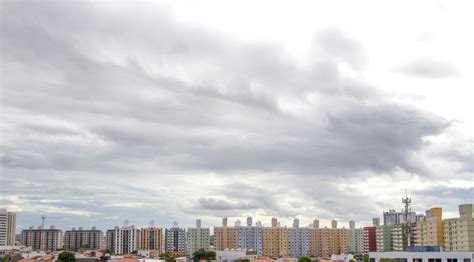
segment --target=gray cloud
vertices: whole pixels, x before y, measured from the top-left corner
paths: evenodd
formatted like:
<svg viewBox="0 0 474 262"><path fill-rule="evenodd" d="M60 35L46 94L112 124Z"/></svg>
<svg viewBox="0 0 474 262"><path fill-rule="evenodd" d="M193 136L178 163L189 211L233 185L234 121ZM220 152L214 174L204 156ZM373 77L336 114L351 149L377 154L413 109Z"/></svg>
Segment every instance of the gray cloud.
<svg viewBox="0 0 474 262"><path fill-rule="evenodd" d="M82 210L108 217L121 217L129 212L141 223L155 215L168 216L166 223L183 214L205 214L210 218L222 215L241 215L252 210L268 215L297 216L307 212L326 218L342 217L348 209L351 216L363 219L373 206L357 210L344 200L350 198L369 200L340 190L332 184L364 172L389 173L399 169L425 177L431 173L417 154L424 148L424 139L442 133L450 121L416 108L395 102L375 88L360 80L344 77L338 68L342 63L360 71L365 65L364 48L340 30L329 29L316 35L314 42L314 64L302 68L281 48L266 43L244 43L220 33L179 23L163 9L140 4L133 6L119 4L116 12L107 12L107 4L87 2L22 2L6 1L2 13L2 109L3 135L1 160L7 174L2 180L13 187L4 191L10 195L19 194L30 207L43 199L64 200L43 205L54 211ZM191 199L176 199L172 192L130 187L152 178L157 185L179 191L183 176L192 174L195 180L208 173L217 173L222 180L237 174L251 181L272 173L276 178L263 188L248 183L228 184L222 191L212 194L214 188L192 193ZM279 199L291 189L276 187L285 182L287 187L299 186L304 201ZM341 197L331 198L338 206L328 204L329 199L318 196L338 192ZM132 207L116 206L114 200L131 203ZM75 217L67 214L63 224L71 223ZM319 210L300 208L306 205L316 206ZM316 191L311 188L318 183L322 186ZM26 223L35 216L29 213Z"/></svg>
<svg viewBox="0 0 474 262"><path fill-rule="evenodd" d="M434 78L434 79L451 77L459 75L459 73L455 67L449 63L450 62L429 58L420 58L402 67L400 71L406 74L418 77L427 78Z"/></svg>

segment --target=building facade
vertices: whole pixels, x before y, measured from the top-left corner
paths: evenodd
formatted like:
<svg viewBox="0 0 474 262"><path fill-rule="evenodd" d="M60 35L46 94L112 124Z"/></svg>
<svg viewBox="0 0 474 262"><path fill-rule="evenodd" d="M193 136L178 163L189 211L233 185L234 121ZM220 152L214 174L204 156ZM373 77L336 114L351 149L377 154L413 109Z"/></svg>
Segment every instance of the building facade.
<svg viewBox="0 0 474 262"><path fill-rule="evenodd" d="M7 209L0 209L0 246L12 246L15 244L16 226L16 213L14 212L8 212Z"/></svg>
<svg viewBox="0 0 474 262"><path fill-rule="evenodd" d="M347 231L348 252L348 253L356 255L364 253L363 252L364 232L362 228L355 228L355 223L354 221L350 221L349 225L349 229Z"/></svg>
<svg viewBox="0 0 474 262"><path fill-rule="evenodd" d="M44 229L42 226L36 229L32 227L26 230L23 230L21 234L21 243L26 246L30 247L34 250L47 251L55 251L59 249L63 248L62 237L63 239L62 230L56 229L53 225L48 229Z"/></svg>
<svg viewBox="0 0 474 262"><path fill-rule="evenodd" d="M443 220L444 250L447 251L474 251L474 229L473 208L473 204L465 204L463 205L459 205L459 213L460 217L458 218L447 219Z"/></svg>
<svg viewBox="0 0 474 262"><path fill-rule="evenodd" d="M310 250L310 229L307 227L299 227L299 220L295 219L292 227L288 229L289 231L288 238L289 236L288 245L288 253L289 257L294 258L298 258L301 256L309 256Z"/></svg>
<svg viewBox="0 0 474 262"><path fill-rule="evenodd" d="M150 223L150 226L146 228L141 228L140 231L140 236L139 249L144 250L154 250L158 256L162 254L163 246L163 232L162 228L154 227L153 223Z"/></svg>
<svg viewBox="0 0 474 262"><path fill-rule="evenodd" d="M103 236L103 232L93 227L89 230L84 230L80 226L78 230L74 228L69 231L65 231L64 236L64 250L69 251L77 251L81 249L94 250L98 250L102 249Z"/></svg>
<svg viewBox="0 0 474 262"><path fill-rule="evenodd" d="M436 207L426 211L426 219L423 221L416 221L416 233L415 246L437 246L444 247L444 231L442 217L442 210L440 207Z"/></svg>
<svg viewBox="0 0 474 262"><path fill-rule="evenodd" d="M223 218L221 227L214 227L214 249L220 251L222 251L228 249L236 249L237 247L237 228L235 227L229 227L227 218Z"/></svg>
<svg viewBox="0 0 474 262"><path fill-rule="evenodd" d="M278 222L276 218L272 218L272 223L271 227L262 227L262 252L263 256L274 258L281 257L288 257L288 249L289 231L287 227L281 227Z"/></svg>
<svg viewBox="0 0 474 262"><path fill-rule="evenodd" d="M373 252L377 251L376 234L376 227L374 226L370 226L372 227L364 227L363 230L363 254L368 254L369 252Z"/></svg>
<svg viewBox="0 0 474 262"><path fill-rule="evenodd" d="M400 224L396 225L393 225L391 235L391 240L392 246L391 250L394 251L403 251L407 250L408 242L407 233L407 229L406 231L407 224ZM410 224L407 225L410 226Z"/></svg>
<svg viewBox="0 0 474 262"><path fill-rule="evenodd" d="M207 227L202 227L201 224L201 220L199 219L197 220L196 221L196 227L189 227L187 233L187 237L186 244L187 254L191 256L197 251L201 249L208 251L210 248L210 229Z"/></svg>
<svg viewBox="0 0 474 262"><path fill-rule="evenodd" d="M177 222L174 222L172 227L168 229L165 229L165 251L177 254L185 255L186 253L186 230L183 228L179 227Z"/></svg>
<svg viewBox="0 0 474 262"><path fill-rule="evenodd" d="M310 255L314 257L321 258L330 258L331 255L336 254L347 254L348 250L348 233L347 229L343 228L337 228L337 221L333 220L331 223L331 228L318 228L313 222L313 227L310 232Z"/></svg>
<svg viewBox="0 0 474 262"><path fill-rule="evenodd" d="M261 222L257 222L255 227L252 222L252 217L247 217L247 221L246 226L240 226L236 227L236 244L238 249L249 251L255 251L258 256L262 256L262 227Z"/></svg>
<svg viewBox="0 0 474 262"><path fill-rule="evenodd" d="M133 252L138 250L138 246L140 235L140 230L135 228L135 226L129 226L128 221L125 221L124 225L121 227L116 226L115 228L107 231L106 236L106 248L113 254L129 254Z"/></svg>

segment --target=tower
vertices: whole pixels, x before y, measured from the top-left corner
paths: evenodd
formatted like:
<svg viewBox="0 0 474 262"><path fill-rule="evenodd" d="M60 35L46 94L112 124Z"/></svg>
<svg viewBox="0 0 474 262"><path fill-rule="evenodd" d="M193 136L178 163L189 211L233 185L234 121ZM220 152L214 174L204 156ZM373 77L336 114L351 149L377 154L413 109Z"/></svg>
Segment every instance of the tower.
<svg viewBox="0 0 474 262"><path fill-rule="evenodd" d="M405 207L404 209L405 231L407 239L407 246L411 246L410 240L411 238L411 234L410 230L411 226L409 216L409 207L411 203L411 199L412 198L408 197L407 191L406 194L404 198L402 198L402 203L403 203Z"/></svg>

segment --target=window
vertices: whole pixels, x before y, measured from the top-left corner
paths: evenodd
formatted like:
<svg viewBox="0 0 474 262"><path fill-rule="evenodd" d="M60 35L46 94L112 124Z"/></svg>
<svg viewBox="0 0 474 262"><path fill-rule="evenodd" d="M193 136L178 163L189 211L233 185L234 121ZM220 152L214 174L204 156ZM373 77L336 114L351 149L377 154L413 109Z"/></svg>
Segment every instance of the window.
<svg viewBox="0 0 474 262"><path fill-rule="evenodd" d="M413 258L413 262L423 262L422 259L423 258Z"/></svg>

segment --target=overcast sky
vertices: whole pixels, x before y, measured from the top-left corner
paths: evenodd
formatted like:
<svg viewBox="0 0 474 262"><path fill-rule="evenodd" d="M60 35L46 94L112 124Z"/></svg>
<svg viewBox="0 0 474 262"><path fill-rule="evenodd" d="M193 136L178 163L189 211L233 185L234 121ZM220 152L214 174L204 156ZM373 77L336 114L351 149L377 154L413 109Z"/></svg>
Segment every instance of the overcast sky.
<svg viewBox="0 0 474 262"><path fill-rule="evenodd" d="M175 219L184 227L201 217L204 225L217 225L225 215L230 221L250 215L268 225L274 215L287 225L296 216L304 226L317 217L325 227L334 218L347 227L348 220L355 220L358 226L368 225L372 217L381 216L383 209L401 209L406 188L412 197L414 211L421 213L430 207L442 206L445 217L457 217L457 204L474 202L473 136L474 132L474 66L472 1L285 1L119 1L1 1L1 205L18 212L18 230L41 223L40 214L47 215L46 224L63 228L96 226L105 229L122 224L126 218L139 227L154 219L156 225L168 227Z"/></svg>

